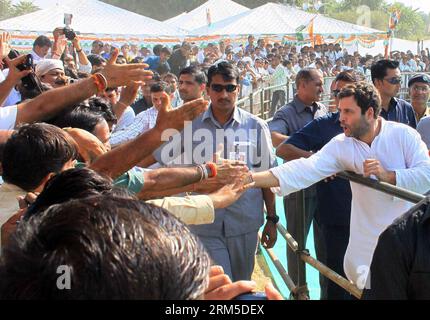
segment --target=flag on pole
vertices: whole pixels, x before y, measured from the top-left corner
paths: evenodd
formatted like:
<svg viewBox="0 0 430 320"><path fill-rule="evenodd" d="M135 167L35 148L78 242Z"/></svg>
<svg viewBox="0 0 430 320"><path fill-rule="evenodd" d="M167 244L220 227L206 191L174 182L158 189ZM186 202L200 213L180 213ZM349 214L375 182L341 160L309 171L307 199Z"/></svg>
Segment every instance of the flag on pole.
<svg viewBox="0 0 430 320"><path fill-rule="evenodd" d="M396 9L391 12L389 20L389 28L390 30L394 30L398 24L400 19L401 13L401 11L397 9Z"/></svg>
<svg viewBox="0 0 430 320"><path fill-rule="evenodd" d="M211 8L207 8L206 12L207 26L210 27L212 23L210 9Z"/></svg>
<svg viewBox="0 0 430 320"><path fill-rule="evenodd" d="M306 28L312 42L314 42L314 20L317 16L316 14L312 19L305 24L303 24L296 28L295 33L296 31L296 37L298 41L303 41L304 39L303 32Z"/></svg>
<svg viewBox="0 0 430 320"><path fill-rule="evenodd" d="M314 19L316 18L313 18L310 23L308 27L308 31L311 42L313 47L315 46L314 31Z"/></svg>

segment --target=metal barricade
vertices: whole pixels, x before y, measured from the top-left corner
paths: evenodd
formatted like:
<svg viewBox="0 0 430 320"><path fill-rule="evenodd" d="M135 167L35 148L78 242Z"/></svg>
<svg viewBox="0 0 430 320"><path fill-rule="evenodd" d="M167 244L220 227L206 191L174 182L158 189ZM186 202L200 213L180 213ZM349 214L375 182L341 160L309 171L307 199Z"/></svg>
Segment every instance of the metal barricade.
<svg viewBox="0 0 430 320"><path fill-rule="evenodd" d="M278 259L276 269L283 271L282 278L290 290L292 299L303 300L308 300L309 298L306 280L306 272L305 263L312 266L324 276L344 289L358 299L361 297L362 291L351 282L338 274L310 255L308 250L305 249L304 238L305 240L305 216L304 193L305 192L301 191L301 196L297 196L297 211L300 215L301 219L296 220L300 222L298 229L300 233L297 237L296 241L282 224L278 223L277 228L280 235L285 238L289 247L297 254L297 263L299 264L298 279L297 285L293 282L288 274L285 274L285 270L282 265L280 267ZM426 196L383 182L364 177L355 173L349 172L340 172L337 176L350 181L364 185L368 187L413 203L417 203L425 199ZM273 261L273 252L271 258Z"/></svg>
<svg viewBox="0 0 430 320"><path fill-rule="evenodd" d="M255 90L247 96L242 98L237 102L237 106L251 113L260 117L265 120L270 119L269 114L271 107L273 95L274 91L282 89L285 91L285 103L291 102L294 98L296 90L294 81L288 81L281 85L277 86L270 86L269 82L265 81L259 89ZM332 98L330 89L331 85L335 78L336 77L324 77L324 92L320 102L324 104L328 107L333 98ZM409 80L415 73L408 72L406 73L401 73L402 83L398 96L401 98L409 101L410 99L407 85ZM371 76L366 76L367 82L371 82ZM276 110L283 106L278 106ZM428 71L426 74L430 76Z"/></svg>

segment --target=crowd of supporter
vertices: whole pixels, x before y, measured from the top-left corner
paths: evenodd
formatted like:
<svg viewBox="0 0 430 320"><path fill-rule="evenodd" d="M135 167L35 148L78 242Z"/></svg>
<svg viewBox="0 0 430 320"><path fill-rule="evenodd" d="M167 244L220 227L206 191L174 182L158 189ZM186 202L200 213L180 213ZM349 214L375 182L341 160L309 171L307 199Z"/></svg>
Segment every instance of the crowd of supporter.
<svg viewBox="0 0 430 320"><path fill-rule="evenodd" d="M151 48L130 43L116 45L96 40L86 53L78 35L68 42L61 27L53 31L53 41L44 35L37 38L30 53L24 54L10 48L10 34L0 32L0 298L13 299L55 298L70 299L228 299L255 291L255 283L250 281L254 267L259 228L263 226L261 244L269 249L276 244L278 218L273 187L280 187L285 198L284 207L289 232L296 238L295 195L291 192L306 188L306 234L313 221L317 256L326 265L358 285L355 255L370 267L369 279L378 284L375 291L365 286L365 298L397 297L421 298L427 295L419 291L401 296L390 295L385 282L373 278L381 266L368 262L376 248L374 261L381 263L381 245L376 242L386 228L412 206L404 201L367 193L367 198L378 212L385 207L394 210L379 219L369 219L368 207L357 205L357 199L364 201L364 190L351 189L345 181L321 182L314 188L308 186L339 171L350 170L423 193L430 191L430 121L428 106L430 91L430 52L391 52L389 60L381 54L361 56L358 52L350 53L338 43L302 47L248 36L247 43L231 45L224 41L203 44L185 42L172 46L157 44ZM266 86L274 86L271 102L271 120L267 122L236 106L238 99ZM73 290L59 291L57 266L65 267L78 285ZM348 295L321 279L321 299L352 299ZM398 98L402 72L413 73L408 82L410 103ZM334 78L330 92L334 109L321 103L325 77ZM288 270L295 283L298 278L294 253L288 252ZM294 82L294 101L285 101L284 84ZM266 294L269 299L283 299L277 290L268 284ZM333 152L335 147L357 149L351 153ZM290 181L281 174L281 169L298 176ZM372 232L351 224L358 219ZM397 158L386 155L393 148L400 150ZM277 167L276 155L286 161L286 165ZM404 256L386 257L395 263ZM352 263L343 269L343 258ZM405 278L415 271L403 270ZM359 111L354 117L352 104ZM335 137L345 132L344 140Z"/></svg>

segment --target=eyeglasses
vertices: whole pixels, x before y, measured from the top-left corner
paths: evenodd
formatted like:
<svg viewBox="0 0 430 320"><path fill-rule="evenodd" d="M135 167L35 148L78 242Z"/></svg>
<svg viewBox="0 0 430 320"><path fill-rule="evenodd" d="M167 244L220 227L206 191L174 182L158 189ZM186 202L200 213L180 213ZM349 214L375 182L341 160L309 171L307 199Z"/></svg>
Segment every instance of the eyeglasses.
<svg viewBox="0 0 430 320"><path fill-rule="evenodd" d="M402 79L398 77L392 77L394 78L385 79L384 77L383 81L384 80L391 84L396 85L401 83L402 81Z"/></svg>
<svg viewBox="0 0 430 320"><path fill-rule="evenodd" d="M228 93L230 93L234 92L237 88L238 86L233 84L229 84L224 86L225 85L217 84L211 84L211 89L215 91L216 92L221 92L225 89Z"/></svg>
<svg viewBox="0 0 430 320"><path fill-rule="evenodd" d="M416 91L417 92L427 92L429 91L429 87L427 86L415 86L411 88L413 89L412 90Z"/></svg>
<svg viewBox="0 0 430 320"><path fill-rule="evenodd" d="M332 90L332 93L335 98L339 95L340 91L341 90Z"/></svg>

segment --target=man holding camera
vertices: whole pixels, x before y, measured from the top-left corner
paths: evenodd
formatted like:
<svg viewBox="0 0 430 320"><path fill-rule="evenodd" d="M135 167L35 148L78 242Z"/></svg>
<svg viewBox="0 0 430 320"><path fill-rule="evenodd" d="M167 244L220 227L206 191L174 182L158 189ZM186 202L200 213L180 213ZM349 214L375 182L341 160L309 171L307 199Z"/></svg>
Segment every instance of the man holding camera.
<svg viewBox="0 0 430 320"><path fill-rule="evenodd" d="M86 55L83 50L80 44L80 39L72 29L68 28L56 28L53 33L54 37L54 44L52 50L52 59L60 59L62 55L65 51L67 47L67 40L71 41L73 47L76 51L78 58L78 71L87 73L91 73L92 66Z"/></svg>

